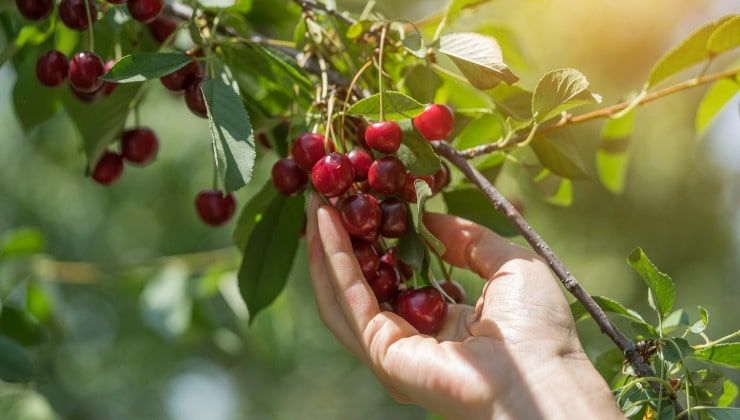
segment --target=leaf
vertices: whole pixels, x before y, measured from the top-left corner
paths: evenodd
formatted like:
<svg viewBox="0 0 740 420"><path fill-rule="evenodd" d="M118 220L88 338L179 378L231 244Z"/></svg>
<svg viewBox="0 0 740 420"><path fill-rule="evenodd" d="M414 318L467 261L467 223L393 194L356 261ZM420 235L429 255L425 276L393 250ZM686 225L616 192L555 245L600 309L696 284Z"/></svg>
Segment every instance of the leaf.
<svg viewBox="0 0 740 420"><path fill-rule="evenodd" d="M596 165L600 181L610 192L617 194L623 192L626 176L626 171L629 159L629 151L634 123L635 112L631 111L618 118L608 119L601 131L601 141L596 156Z"/></svg>
<svg viewBox="0 0 740 420"><path fill-rule="evenodd" d="M35 77L31 76L21 77L16 78L13 88L13 108L22 128L26 133L53 117L60 110L59 89L51 89L41 85ZM18 66L16 70L18 75L35 75L35 65L37 56L33 54L29 54Z"/></svg>
<svg viewBox="0 0 740 420"><path fill-rule="evenodd" d="M208 110L209 124L218 159L218 167L223 183L224 189L228 192L236 191L245 185L250 181L256 155L254 138L249 116L246 111L240 97L235 91L220 80L213 79L203 82L201 86Z"/></svg>
<svg viewBox="0 0 740 420"><path fill-rule="evenodd" d="M533 180L538 188L543 194L546 201L551 204L566 207L571 205L573 200L573 193L571 180L563 178L553 173L549 170L545 168L539 167L539 170Z"/></svg>
<svg viewBox="0 0 740 420"><path fill-rule="evenodd" d="M690 321L687 311L681 308L673 312L663 319L662 325L664 334L667 334L674 330L678 327L683 326L688 326Z"/></svg>
<svg viewBox="0 0 740 420"><path fill-rule="evenodd" d="M719 112L737 93L740 89L740 85L734 80L725 78L719 80L711 85L702 99L698 107L695 119L695 129L698 134L703 133Z"/></svg>
<svg viewBox="0 0 740 420"><path fill-rule="evenodd" d="M308 91L312 91L313 88L313 84L310 79L301 72L295 60L279 50L270 48L260 45L253 45L254 49L269 61L273 63L296 83L301 88ZM312 22L311 20L306 22Z"/></svg>
<svg viewBox="0 0 740 420"><path fill-rule="evenodd" d="M530 120L532 116L531 106L533 93L516 85L509 85L501 84L487 92L495 103L497 108L506 115L522 121Z"/></svg>
<svg viewBox="0 0 740 420"><path fill-rule="evenodd" d="M414 99L400 92L394 91L386 91L384 94L385 119L389 121L398 121L412 118L420 114L424 110L425 106ZM353 104L346 112L350 115L354 115L363 116L370 120L380 120L380 94L374 94Z"/></svg>
<svg viewBox="0 0 740 420"><path fill-rule="evenodd" d="M661 316L666 316L670 311L673 305L675 297L675 286L673 280L667 275L659 271L649 259L642 249L638 247L631 252L628 257L628 264L639 273L648 286L653 297L657 310Z"/></svg>
<svg viewBox="0 0 740 420"><path fill-rule="evenodd" d="M621 372L624 361L624 355L620 349L615 347L599 355L594 362L594 366L604 379L609 382L618 374Z"/></svg>
<svg viewBox="0 0 740 420"><path fill-rule="evenodd" d="M726 407L722 408L718 407L713 407L709 408L706 408L702 410L710 419L715 420L737 420L740 416L740 408L734 408Z"/></svg>
<svg viewBox="0 0 740 420"><path fill-rule="evenodd" d="M42 234L37 228L19 228L6 232L0 239L0 259L9 257L13 257L31 255L41 252L43 250L45 242Z"/></svg>
<svg viewBox="0 0 740 420"><path fill-rule="evenodd" d="M657 62L653 67L649 74L646 86L650 88L671 76L700 62L709 58L710 54L707 44L713 32L719 27L721 23L727 20L728 15L716 21L707 23L694 31L677 46L665 53Z"/></svg>
<svg viewBox="0 0 740 420"><path fill-rule="evenodd" d="M663 359L674 364L680 362L687 357L691 356L694 351L693 349L685 339L678 337L671 338L668 338L663 344Z"/></svg>
<svg viewBox="0 0 740 420"><path fill-rule="evenodd" d="M708 325L709 319L707 310L701 306L698 306L699 311L700 315L700 319L691 326L689 330L695 334L699 334L705 330Z"/></svg>
<svg viewBox="0 0 740 420"><path fill-rule="evenodd" d="M693 357L713 363L740 369L740 342L735 342L733 343L722 343L709 347L696 350Z"/></svg>
<svg viewBox="0 0 740 420"><path fill-rule="evenodd" d="M183 53L166 53L156 52L154 53L136 53L125 56L118 60L108 73L101 77L102 80L119 83L124 83L139 82L147 80L154 79L173 73L193 61L191 57Z"/></svg>
<svg viewBox="0 0 740 420"><path fill-rule="evenodd" d="M37 345L47 341L48 337L46 331L38 321L27 312L15 307L9 306L3 306L0 309L0 334L12 339L21 344L27 346Z"/></svg>
<svg viewBox="0 0 740 420"><path fill-rule="evenodd" d="M244 251L254 228L264 216L264 212L277 195L277 191L271 183L265 183L258 193L253 196L243 207L237 222L236 227L233 233L233 239L236 245L240 250Z"/></svg>
<svg viewBox="0 0 740 420"><path fill-rule="evenodd" d="M398 256L399 259L412 267L415 272L421 272L426 254L426 248L415 229L407 229L403 236L399 240L397 244Z"/></svg>
<svg viewBox="0 0 740 420"><path fill-rule="evenodd" d="M729 379L724 379L723 384L723 391L720 397L717 402L717 405L721 407L727 407L731 405L737 397L738 393L738 388L736 384Z"/></svg>
<svg viewBox="0 0 740 420"><path fill-rule="evenodd" d="M504 130L503 126L504 122L501 116L497 114L491 115L484 115L479 118L472 120L460 133L457 137L454 142L455 147L459 149L464 149L499 140L504 134Z"/></svg>
<svg viewBox="0 0 740 420"><path fill-rule="evenodd" d="M495 39L481 34L473 33L455 33L442 36L440 40L439 51L449 57L469 82L475 87L482 90L493 88L502 81L508 84L512 84L519 80L517 76L512 73L508 66L504 63L501 49Z"/></svg>
<svg viewBox="0 0 740 420"><path fill-rule="evenodd" d="M254 228L245 249L243 259L238 274L240 292L249 310L251 324L256 316L261 310L270 305L283 289L291 269L296 252L301 229L305 221L303 196L288 198L278 194L272 201L264 213L262 218Z"/></svg>
<svg viewBox="0 0 740 420"><path fill-rule="evenodd" d="M0 335L0 379L7 382L15 383L28 381L34 377L34 365L27 351L18 343L4 336Z"/></svg>
<svg viewBox="0 0 740 420"><path fill-rule="evenodd" d="M572 138L567 130L562 132L544 135L542 134L536 136L530 144L541 164L555 174L568 179L579 179L588 178L585 166L577 149L573 143Z"/></svg>
<svg viewBox="0 0 740 420"><path fill-rule="evenodd" d="M403 162L408 171L417 176L432 175L440 169L441 165L441 161L429 142L420 135L409 119L400 123L403 132L402 143L395 155Z"/></svg>
<svg viewBox="0 0 740 420"><path fill-rule="evenodd" d="M492 207L488 198L479 189L471 187L464 187L453 190L445 191L443 195L449 213L477 223L490 229L502 236L511 237L518 235L516 228L510 223L506 217Z"/></svg>
<svg viewBox="0 0 740 420"><path fill-rule="evenodd" d="M463 10L473 8L493 0L451 0L449 5L446 11L446 15L448 19L452 19Z"/></svg>
<svg viewBox="0 0 740 420"><path fill-rule="evenodd" d="M418 179L414 182L417 201L417 216L414 220L414 227L420 236L439 257L445 253L445 246L428 230L423 221L422 217L426 200L432 196L432 192L430 187L425 180Z"/></svg>
<svg viewBox="0 0 740 420"><path fill-rule="evenodd" d="M414 99L426 102L433 102L436 92L443 84L442 79L433 71L425 65L421 64L416 64L408 69L404 74L403 82L403 86Z"/></svg>
<svg viewBox="0 0 740 420"><path fill-rule="evenodd" d="M644 323L644 320L637 311L625 307L617 301L603 296L592 296L592 297L602 310L616 314L638 323ZM575 321L579 321L590 316L583 305L578 301L574 301L570 306Z"/></svg>
<svg viewBox="0 0 740 420"><path fill-rule="evenodd" d="M586 104L601 102L601 97L589 91L589 83L582 73L574 69L558 69L545 74L538 82L533 94L531 109L536 122L544 122L559 115L566 110Z"/></svg>
<svg viewBox="0 0 740 420"><path fill-rule="evenodd" d="M716 28L709 38L707 44L707 49L713 54L718 54L740 46L740 15L735 15L722 23Z"/></svg>

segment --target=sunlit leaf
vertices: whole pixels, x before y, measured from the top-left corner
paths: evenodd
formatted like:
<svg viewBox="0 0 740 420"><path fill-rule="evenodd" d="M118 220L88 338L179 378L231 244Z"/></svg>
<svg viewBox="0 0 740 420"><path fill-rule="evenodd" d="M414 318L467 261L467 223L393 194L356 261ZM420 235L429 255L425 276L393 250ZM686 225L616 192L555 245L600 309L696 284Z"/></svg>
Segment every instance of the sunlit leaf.
<svg viewBox="0 0 740 420"><path fill-rule="evenodd" d="M596 165L601 183L611 192L617 194L621 193L624 189L627 167L629 160L629 152L631 137L634 125L634 118L635 112L631 111L618 118L609 119L604 125L601 132L601 141L596 156Z"/></svg>
<svg viewBox="0 0 740 420"><path fill-rule="evenodd" d="M695 358L730 367L736 368L740 368L740 342L736 342L732 343L722 343L709 347L698 349L694 354Z"/></svg>
<svg viewBox="0 0 740 420"><path fill-rule="evenodd" d="M589 83L582 73L574 69L558 69L545 74L538 82L532 96L532 114L537 122L543 122L558 116L569 109L587 104L601 102L601 97L589 91Z"/></svg>
<svg viewBox="0 0 740 420"><path fill-rule="evenodd" d="M456 138L454 142L455 147L459 149L464 149L499 140L504 134L504 130L503 126L504 122L501 116L496 114L485 115L471 121L460 133Z"/></svg>
<svg viewBox="0 0 740 420"><path fill-rule="evenodd" d="M504 62L501 49L495 39L481 34L473 33L455 33L442 36L440 40L439 51L449 57L469 82L478 89L490 89L502 82L509 84L515 83L518 79Z"/></svg>
<svg viewBox="0 0 740 420"><path fill-rule="evenodd" d="M716 404L721 407L727 407L731 405L735 400L738 395L738 386L733 382L729 379L724 379L723 383L723 390L721 395Z"/></svg>
<svg viewBox="0 0 740 420"><path fill-rule="evenodd" d="M400 92L394 91L386 91L383 98L384 116L386 120L393 121L398 121L412 118L420 114L424 110L425 106L414 99ZM376 121L380 119L380 94L374 94L353 104L346 112L351 115L363 116L371 120Z"/></svg>
<svg viewBox="0 0 740 420"><path fill-rule="evenodd" d="M41 252L44 247L45 241L42 233L37 228L19 228L5 233L0 238L0 259L5 258L18 256L31 255Z"/></svg>
<svg viewBox="0 0 740 420"><path fill-rule="evenodd" d="M407 170L418 176L431 175L438 171L441 166L441 162L438 156L434 151L429 142L421 136L409 120L405 120L400 123L403 134L402 143L395 155L403 162Z"/></svg>
<svg viewBox="0 0 740 420"><path fill-rule="evenodd" d="M638 247L634 249L630 253L627 260L629 265L638 272L650 289L657 310L662 316L666 316L672 308L675 297L675 286L673 280L667 275L659 271L656 267L650 260L642 249Z"/></svg>
<svg viewBox="0 0 740 420"><path fill-rule="evenodd" d="M183 53L168 53L159 52L155 53L136 53L125 56L118 60L111 70L102 77L102 80L119 83L139 82L151 79L155 79L173 73L193 61L191 57Z"/></svg>
<svg viewBox="0 0 740 420"><path fill-rule="evenodd" d="M696 132L700 134L703 133L719 112L740 90L740 85L735 80L725 78L718 81L711 85L702 99L698 107L695 119L695 124Z"/></svg>
<svg viewBox="0 0 740 420"><path fill-rule="evenodd" d="M714 54L718 54L740 46L740 15L735 15L725 21L716 28L709 38L707 43L707 47L710 52Z"/></svg>

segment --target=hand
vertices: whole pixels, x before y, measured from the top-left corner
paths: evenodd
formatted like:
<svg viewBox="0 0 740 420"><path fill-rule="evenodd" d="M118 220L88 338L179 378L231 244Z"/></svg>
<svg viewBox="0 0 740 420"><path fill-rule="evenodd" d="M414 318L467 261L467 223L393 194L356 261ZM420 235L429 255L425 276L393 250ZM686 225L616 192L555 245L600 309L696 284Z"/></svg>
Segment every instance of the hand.
<svg viewBox="0 0 740 420"><path fill-rule="evenodd" d="M310 270L320 317L338 340L373 371L397 401L414 403L450 418L621 418L608 387L588 360L579 342L568 304L546 264L529 251L508 242L492 232L469 221L442 214L426 214L423 219L431 232L445 244L447 250L443 257L449 264L471 270L487 281L475 308L467 305L450 305L444 326L435 337L422 335L398 315L381 310L354 257L350 240L335 209L328 206L319 207L315 196L309 205L307 231Z"/></svg>

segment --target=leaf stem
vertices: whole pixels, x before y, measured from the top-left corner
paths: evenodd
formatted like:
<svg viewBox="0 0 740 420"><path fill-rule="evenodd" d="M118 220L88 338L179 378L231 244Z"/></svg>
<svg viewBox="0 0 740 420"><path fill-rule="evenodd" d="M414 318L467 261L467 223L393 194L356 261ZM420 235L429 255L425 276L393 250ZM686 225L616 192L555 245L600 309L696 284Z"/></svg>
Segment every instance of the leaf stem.
<svg viewBox="0 0 740 420"><path fill-rule="evenodd" d="M379 117L380 121L384 121L384 97L383 74L384 48L387 32L388 25L387 23L383 25L381 32L379 50L378 73L379 104L380 108L379 113Z"/></svg>
<svg viewBox="0 0 740 420"><path fill-rule="evenodd" d="M738 330L734 332L716 340L702 344L694 346L693 345L694 349L701 349L711 347L713 346L729 340L738 336L740 336L740 330Z"/></svg>

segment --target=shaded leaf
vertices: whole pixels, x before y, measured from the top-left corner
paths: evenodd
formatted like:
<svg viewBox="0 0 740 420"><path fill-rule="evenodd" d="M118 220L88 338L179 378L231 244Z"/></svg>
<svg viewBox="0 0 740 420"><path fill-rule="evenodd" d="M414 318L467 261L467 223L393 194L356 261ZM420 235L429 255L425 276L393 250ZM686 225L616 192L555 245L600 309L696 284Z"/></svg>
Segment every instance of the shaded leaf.
<svg viewBox="0 0 740 420"><path fill-rule="evenodd" d="M425 256L426 258L426 248L419 235L415 229L407 229L403 236L399 240L397 244L398 256L399 259L412 267L415 272L421 272L423 267Z"/></svg>
<svg viewBox="0 0 740 420"><path fill-rule="evenodd" d="M436 92L443 84L442 79L433 71L425 65L421 64L416 64L408 69L404 74L403 82L403 86L414 99L425 102L433 102Z"/></svg>
<svg viewBox="0 0 740 420"><path fill-rule="evenodd" d="M464 149L499 140L504 134L504 130L503 126L504 122L501 116L496 114L484 115L479 118L473 120L465 126L455 139L454 144L457 149Z"/></svg>
<svg viewBox="0 0 740 420"><path fill-rule="evenodd" d="M194 60L185 53L157 52L155 53L135 53L122 57L101 79L107 81L119 83L141 82L146 80L159 78L172 73L178 70Z"/></svg>
<svg viewBox="0 0 740 420"><path fill-rule="evenodd" d="M279 50L259 45L253 45L254 49L264 57L275 64L280 69L293 80L293 82L305 90L312 91L313 87L313 84L309 78L304 74L301 71L294 59L283 52Z"/></svg>
<svg viewBox="0 0 740 420"><path fill-rule="evenodd" d="M533 180L540 191L544 196L545 201L551 204L561 206L571 206L573 199L573 192L571 180L563 178L553 173L549 170L545 168L540 167L538 168L531 168L538 170Z"/></svg>
<svg viewBox="0 0 740 420"><path fill-rule="evenodd" d="M710 419L715 420L737 420L740 416L740 408L734 408L726 407L722 408L718 407L714 407L708 408L702 410Z"/></svg>
<svg viewBox="0 0 740 420"><path fill-rule="evenodd" d="M274 200L278 193L271 183L265 183L258 193L253 196L243 207L237 222L236 227L233 233L233 239L236 245L240 250L244 251L252 232L255 227L264 216L264 213L270 203Z"/></svg>
<svg viewBox="0 0 740 420"><path fill-rule="evenodd" d="M607 189L613 193L618 194L623 191L626 177L626 171L629 159L629 151L634 122L635 111L631 111L618 118L614 118L607 120L601 131L601 141L596 156L596 165L600 181Z"/></svg>
<svg viewBox="0 0 740 420"><path fill-rule="evenodd" d="M504 62L501 49L495 39L481 34L473 33L454 33L442 36L440 40L439 51L449 57L469 82L478 89L489 89L494 87L502 81L508 84L515 83L518 79Z"/></svg>
<svg viewBox="0 0 740 420"><path fill-rule="evenodd" d="M649 259L642 249L638 247L632 250L628 257L628 264L639 273L650 289L657 310L662 316L666 316L672 308L675 297L675 286L673 280L667 275L659 271Z"/></svg>
<svg viewBox="0 0 740 420"><path fill-rule="evenodd" d="M34 374L34 366L29 354L21 345L7 337L0 335L0 379L4 381L14 383L25 382L33 378Z"/></svg>
<svg viewBox="0 0 740 420"><path fill-rule="evenodd" d="M0 335L3 335L25 346L31 346L40 344L44 342L48 339L47 333L43 326L33 317L27 312L19 308L5 305L0 308Z"/></svg>
<svg viewBox="0 0 740 420"><path fill-rule="evenodd" d="M414 99L400 92L394 91L386 91L384 94L384 103L385 119L391 121L398 121L412 118L420 114L424 110L425 106ZM347 110L347 114L362 116L375 121L380 120L380 94L374 94L355 103Z"/></svg>
<svg viewBox="0 0 740 420"><path fill-rule="evenodd" d="M517 85L511 85L500 84L488 92L488 93L495 103L497 108L506 115L522 121L531 119L532 115L531 107L532 101L532 92L525 89Z"/></svg>
<svg viewBox="0 0 740 420"><path fill-rule="evenodd" d="M530 144L541 164L555 174L570 179L582 179L588 177L584 163L568 131L559 131L561 132L543 135L541 134L536 136Z"/></svg>
<svg viewBox="0 0 740 420"><path fill-rule="evenodd" d="M714 54L718 54L740 46L740 15L735 15L722 23L716 28L709 38L707 43L707 47L710 52Z"/></svg>
<svg viewBox="0 0 740 420"><path fill-rule="evenodd" d="M679 362L693 354L694 350L685 339L679 337L667 338L663 343L663 356L666 361L673 363Z"/></svg>
<svg viewBox="0 0 740 420"><path fill-rule="evenodd" d="M59 89L50 89L42 85L35 77L28 76L16 78L12 93L13 105L13 109L24 132L28 132L53 117L61 108L59 98ZM37 56L33 54L28 54L22 62L18 65L16 70L18 75L31 75L35 74L35 67ZM66 89L65 86L60 89Z"/></svg>
<svg viewBox="0 0 740 420"><path fill-rule="evenodd" d="M703 133L719 112L737 93L740 89L740 85L735 80L726 78L719 80L711 85L703 97L698 107L695 119L695 128L697 133Z"/></svg>
<svg viewBox="0 0 740 420"><path fill-rule="evenodd" d="M592 297L602 310L616 314L638 323L644 323L644 320L637 311L625 307L617 301L603 296L592 296ZM570 306L575 321L579 321L590 316L583 305L579 301L574 301Z"/></svg>
<svg viewBox="0 0 740 420"><path fill-rule="evenodd" d="M608 382L621 372L625 360L622 351L618 348L615 347L599 355L594 362L594 366L602 377Z"/></svg>
<svg viewBox="0 0 740 420"><path fill-rule="evenodd" d="M740 342L736 342L734 343L722 343L709 347L696 350L694 354L695 358L708 361L713 363L740 369Z"/></svg>
<svg viewBox="0 0 740 420"><path fill-rule="evenodd" d="M478 189L470 186L447 191L443 194L449 213L472 221L488 228L503 236L508 237L516 236L518 232L514 226L510 223L507 218L492 207L488 198Z"/></svg>
<svg viewBox="0 0 740 420"><path fill-rule="evenodd" d="M566 110L582 105L601 102L601 97L589 91L589 83L582 73L574 69L558 69L545 74L538 82L532 96L532 114L537 122L543 122L558 116Z"/></svg>

